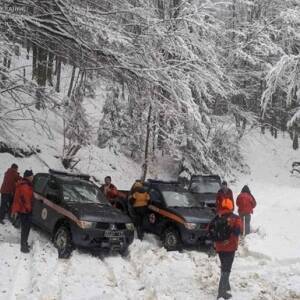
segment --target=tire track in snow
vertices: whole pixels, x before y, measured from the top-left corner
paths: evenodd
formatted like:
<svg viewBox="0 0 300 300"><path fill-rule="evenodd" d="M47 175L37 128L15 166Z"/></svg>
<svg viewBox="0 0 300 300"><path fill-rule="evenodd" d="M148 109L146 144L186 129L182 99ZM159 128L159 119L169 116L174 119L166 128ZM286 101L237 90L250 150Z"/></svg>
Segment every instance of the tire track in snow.
<svg viewBox="0 0 300 300"><path fill-rule="evenodd" d="M124 299L132 300L135 299L156 299L154 292L149 289L146 284L142 281L139 273L135 266L129 258L124 258L120 256L113 256L109 257L103 258L103 261L113 279L113 282L115 282L115 289L117 289L124 295Z"/></svg>
<svg viewBox="0 0 300 300"><path fill-rule="evenodd" d="M71 260L64 260L58 259L57 251L53 245L48 242L46 243L41 243L37 240L34 245L34 258L32 264L32 285L33 297L36 299L61 299L62 295L64 282L68 275L69 270L71 265Z"/></svg>

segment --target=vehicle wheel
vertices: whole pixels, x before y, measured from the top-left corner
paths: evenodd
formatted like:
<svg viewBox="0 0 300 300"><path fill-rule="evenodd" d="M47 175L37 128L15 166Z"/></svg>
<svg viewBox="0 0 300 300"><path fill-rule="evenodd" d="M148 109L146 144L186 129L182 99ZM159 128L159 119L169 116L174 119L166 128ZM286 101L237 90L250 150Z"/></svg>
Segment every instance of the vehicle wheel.
<svg viewBox="0 0 300 300"><path fill-rule="evenodd" d="M182 250L182 244L180 236L178 230L172 227L169 227L163 232L162 237L163 245L166 249L168 251Z"/></svg>
<svg viewBox="0 0 300 300"><path fill-rule="evenodd" d="M58 251L58 257L61 258L69 258L73 250L73 246L71 234L70 230L67 226L63 225L57 229L57 230L54 235L54 239L53 240L54 244Z"/></svg>
<svg viewBox="0 0 300 300"><path fill-rule="evenodd" d="M123 248L123 249L119 251L119 254L123 257L128 257L129 253L128 247L127 247Z"/></svg>

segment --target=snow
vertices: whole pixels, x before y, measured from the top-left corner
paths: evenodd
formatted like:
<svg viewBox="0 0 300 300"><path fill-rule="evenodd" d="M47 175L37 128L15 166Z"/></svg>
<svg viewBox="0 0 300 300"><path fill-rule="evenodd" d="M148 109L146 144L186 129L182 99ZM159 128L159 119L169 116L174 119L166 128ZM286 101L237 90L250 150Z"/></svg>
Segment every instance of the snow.
<svg viewBox="0 0 300 300"><path fill-rule="evenodd" d="M217 256L210 256L203 250L185 250L181 252L167 252L155 236L148 234L142 242L136 239L130 247L128 257L102 255L97 257L88 252L75 250L70 260L58 260L56 251L48 236L34 228L31 232L29 241L33 249L29 255L21 254L19 250L20 232L7 223L0 226L0 263L1 267L0 286L0 299L28 299L32 300L60 299L85 300L107 299L187 300L200 299L211 300L216 298L219 275L219 261ZM299 178L291 176L289 172L292 161L298 160L299 151L292 150L289 136L281 134L276 140L267 134L262 135L256 131L251 131L243 138L242 147L246 160L251 169L251 173L238 176L239 180L231 184L236 197L244 184L248 184L258 203L252 222L254 232L245 238L242 242L234 262L231 278L233 300L281 300L300 299L300 242L298 230L300 226L300 199ZM81 160L78 167L81 171L100 177L111 173L116 184L121 188L127 188L135 178L140 169L139 165L119 154L92 145L81 150L79 156ZM36 171L48 169L36 156L24 159L16 159L8 154L0 154L0 167L3 171L15 160L23 171L28 165ZM32 135L30 141L34 143L38 141L42 151L41 156L50 166L60 167L59 161L54 157L57 153L54 142L38 135ZM167 174L166 170L170 167L168 162L162 163L162 170L156 169L157 174Z"/></svg>

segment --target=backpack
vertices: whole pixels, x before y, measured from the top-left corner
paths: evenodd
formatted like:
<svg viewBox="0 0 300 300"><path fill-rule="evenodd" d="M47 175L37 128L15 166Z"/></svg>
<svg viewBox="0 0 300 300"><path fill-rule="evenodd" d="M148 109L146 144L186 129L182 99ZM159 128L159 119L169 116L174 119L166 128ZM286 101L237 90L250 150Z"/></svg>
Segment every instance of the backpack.
<svg viewBox="0 0 300 300"><path fill-rule="evenodd" d="M224 241L229 239L232 232L232 229L228 221L228 215L224 215L222 216L216 216L211 222L209 228L209 234L210 238L214 241Z"/></svg>

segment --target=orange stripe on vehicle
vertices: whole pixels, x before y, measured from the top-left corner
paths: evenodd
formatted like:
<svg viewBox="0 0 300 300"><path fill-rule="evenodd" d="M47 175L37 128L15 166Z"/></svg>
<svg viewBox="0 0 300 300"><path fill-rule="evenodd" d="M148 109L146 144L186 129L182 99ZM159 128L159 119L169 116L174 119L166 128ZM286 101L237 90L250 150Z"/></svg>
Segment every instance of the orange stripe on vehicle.
<svg viewBox="0 0 300 300"><path fill-rule="evenodd" d="M170 219L182 224L185 224L185 220L184 219L180 217L175 214L169 212L165 210L159 208L153 205L149 205L148 208L153 211L157 213Z"/></svg>
<svg viewBox="0 0 300 300"><path fill-rule="evenodd" d="M57 212L65 216L73 221L80 227L81 227L81 225L80 221L74 214L58 205L57 205L41 195L34 193L34 197L39 200L42 200L44 204L51 208Z"/></svg>

